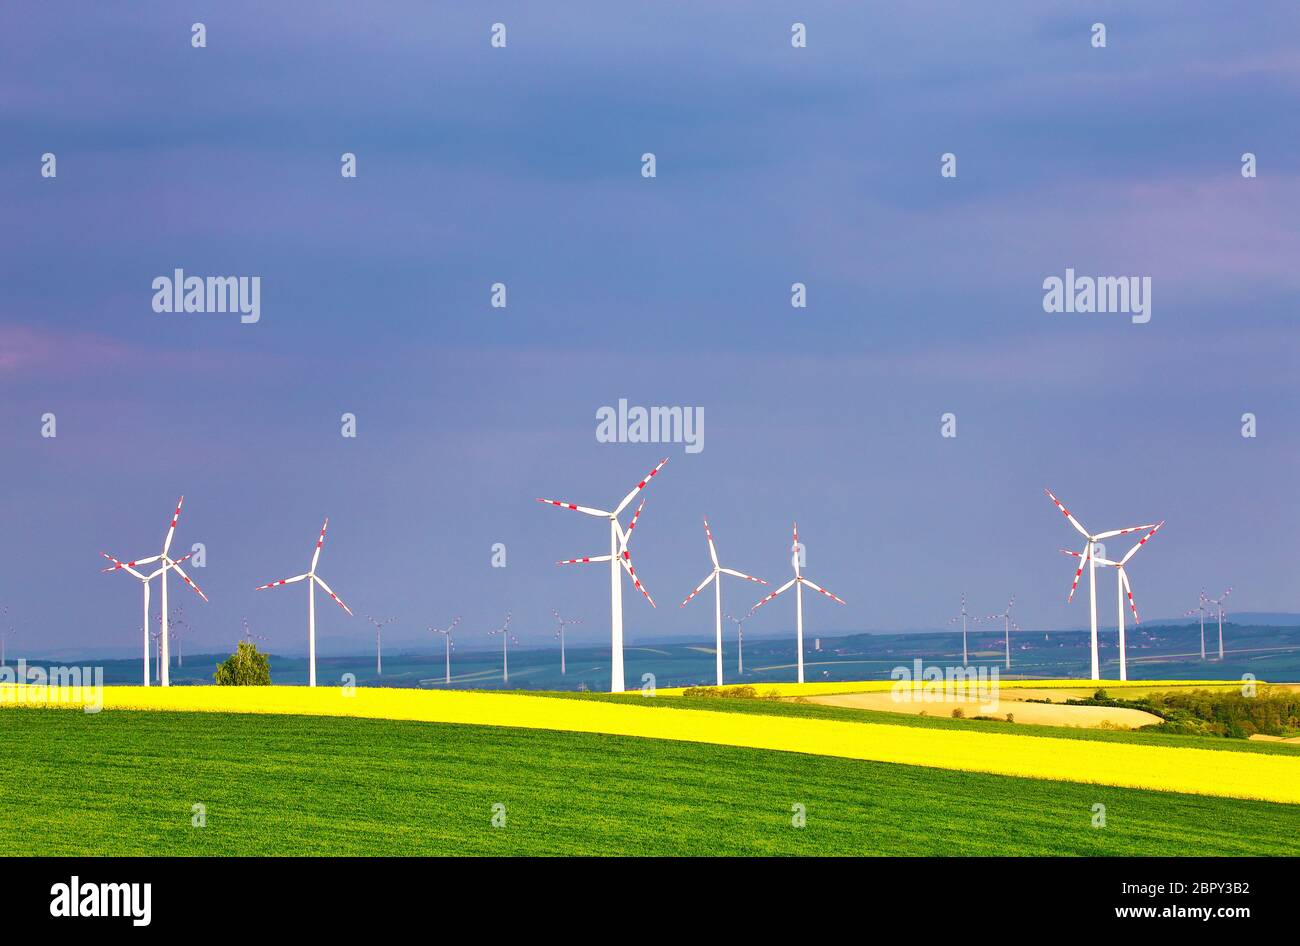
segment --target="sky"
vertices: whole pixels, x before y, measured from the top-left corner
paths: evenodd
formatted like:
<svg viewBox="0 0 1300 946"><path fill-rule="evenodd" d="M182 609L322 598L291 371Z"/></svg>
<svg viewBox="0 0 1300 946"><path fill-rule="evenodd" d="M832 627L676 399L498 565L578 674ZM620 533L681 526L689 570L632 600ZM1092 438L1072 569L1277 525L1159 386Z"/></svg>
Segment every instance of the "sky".
<svg viewBox="0 0 1300 946"><path fill-rule="evenodd" d="M628 639L707 638L712 602L679 603L711 569L700 517L708 515L724 565L784 583L794 519L806 547L806 574L848 602L807 601L807 634L945 628L967 592L973 613L999 612L1013 592L1025 629L1086 625L1087 599L1066 600L1074 564L1057 550L1083 544L1042 493L1049 486L1093 530L1166 520L1128 569L1142 614L1169 618L1231 585L1238 610L1300 610L1297 594L1297 202L1300 198L1300 10L1279 1L1224 12L1214 4L994 4L664 3L648 5L244 3L8 4L0 14L0 207L0 594L21 651L133 647L138 635L139 586L122 574L100 575L101 551L133 558L157 553L177 496L186 495L175 548L204 544L206 565L189 570L211 603L172 583L199 647L230 647L246 618L277 653L305 650L305 589L252 590L306 569L323 518L331 521L319 571L357 615L317 602L322 650L363 652L374 645L365 614L396 619L384 638L395 647L433 647L427 628L462 615L459 647L475 649L510 611L524 645L552 642L552 607L585 620L573 640L608 640L608 572L552 563L609 549L601 521L535 503L542 496L609 509L664 456L630 549L657 609L624 586ZM247 325L230 313L155 313L152 281L179 268L188 274L261 276L261 320ZM1044 279L1081 274L1151 277L1151 317L1043 311ZM597 410L620 402L703 411L703 446L597 442ZM756 636L792 632L794 601L778 598L747 625ZM724 585L724 609L742 612L760 597L747 582ZM1114 578L1099 573L1099 610L1113 622ZM344 152L357 155L356 179L339 174ZM1256 154L1257 178L1242 177L1242 153ZM807 285L807 307L791 307L793 283ZM806 24L807 48L791 47L794 22ZM957 177L940 176L942 154L956 155ZM1093 22L1106 24L1106 48L1091 45ZM496 282L507 285L507 307L489 304ZM205 23L207 47L191 46L193 23ZM44 153L56 154L57 177L41 176ZM1242 414L1255 414L1258 435L1242 437ZM341 436L343 414L356 415L356 438ZM489 43L496 22L506 24L506 48Z"/></svg>

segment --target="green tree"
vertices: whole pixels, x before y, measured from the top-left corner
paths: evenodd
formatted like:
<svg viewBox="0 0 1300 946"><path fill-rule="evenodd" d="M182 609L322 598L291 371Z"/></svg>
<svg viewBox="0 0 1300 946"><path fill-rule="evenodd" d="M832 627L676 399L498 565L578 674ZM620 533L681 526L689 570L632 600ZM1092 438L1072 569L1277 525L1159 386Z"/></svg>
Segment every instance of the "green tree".
<svg viewBox="0 0 1300 946"><path fill-rule="evenodd" d="M251 641L240 640L236 652L225 661L217 666L214 678L216 685L225 686L271 686L268 655L261 653Z"/></svg>

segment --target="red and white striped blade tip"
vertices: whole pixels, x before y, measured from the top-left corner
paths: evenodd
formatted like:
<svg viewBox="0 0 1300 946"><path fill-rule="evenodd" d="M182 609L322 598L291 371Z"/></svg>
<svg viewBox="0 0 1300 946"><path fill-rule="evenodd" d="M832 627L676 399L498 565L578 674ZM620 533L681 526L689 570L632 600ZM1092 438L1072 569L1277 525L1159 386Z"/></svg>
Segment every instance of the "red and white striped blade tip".
<svg viewBox="0 0 1300 946"><path fill-rule="evenodd" d="M650 481L662 468L667 463L669 458L665 457L629 492L614 510L613 515L617 515L622 512L631 501Z"/></svg>

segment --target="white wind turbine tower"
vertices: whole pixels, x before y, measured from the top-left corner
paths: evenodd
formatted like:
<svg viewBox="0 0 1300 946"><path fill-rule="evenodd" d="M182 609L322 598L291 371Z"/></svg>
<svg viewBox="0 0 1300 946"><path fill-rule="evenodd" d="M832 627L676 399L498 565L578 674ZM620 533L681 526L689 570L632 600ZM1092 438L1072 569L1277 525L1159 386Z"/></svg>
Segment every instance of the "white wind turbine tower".
<svg viewBox="0 0 1300 946"><path fill-rule="evenodd" d="M620 567L627 572L636 587L654 607L654 602L636 575L627 546L644 502L639 507L626 533L621 528L618 517L668 461L665 457L623 499L612 512L555 500L539 498L539 502L584 513L594 517L608 519L610 526L610 554L560 561L557 565L610 562L611 614L611 692L624 692L624 670L621 579Z"/></svg>
<svg viewBox="0 0 1300 946"><path fill-rule="evenodd" d="M710 556L713 563L712 571L681 604L682 608L712 581L715 589L715 608L716 686L723 686L723 656L721 596L720 591L721 575L725 574L766 585L766 581L720 565L707 519L703 520Z"/></svg>
<svg viewBox="0 0 1300 946"><path fill-rule="evenodd" d="M846 602L808 579L801 574L800 554L801 550L797 530L797 522L793 527L792 561L795 577L784 585L755 604L751 610L751 614L764 604L772 600L793 586L796 590L797 642L797 682L804 683L802 588L806 585L816 591L842 604Z"/></svg>
<svg viewBox="0 0 1300 946"><path fill-rule="evenodd" d="M508 612L502 626L488 632L489 636L502 635L503 651L503 682L508 683L508 643L512 641L517 644L519 643L518 639L508 631L512 618L512 613Z"/></svg>
<svg viewBox="0 0 1300 946"><path fill-rule="evenodd" d="M309 687L316 687L315 607L314 600L315 585L319 585L350 617L352 613L346 605L316 573L316 569L325 537L329 519L326 517L314 550L308 572L294 577L284 579L259 586L256 590L275 588L307 579L309 587L308 608L309 652Z"/></svg>
<svg viewBox="0 0 1300 946"><path fill-rule="evenodd" d="M377 657L377 675L382 676L382 628L387 625L395 622L395 618L390 617L383 620L379 620L367 614L367 620L375 627L376 635Z"/></svg>
<svg viewBox="0 0 1300 946"><path fill-rule="evenodd" d="M1163 520L1155 526L1117 562L1094 556L1095 563L1106 566L1115 567L1117 571L1117 620L1120 680L1127 681L1125 621L1124 603L1126 597L1136 625L1140 623L1126 569L1128 563L1136 553L1163 525ZM1080 557L1082 553L1061 549L1064 554Z"/></svg>
<svg viewBox="0 0 1300 946"><path fill-rule="evenodd" d="M1201 658L1203 662L1206 658L1204 624L1206 608L1208 598L1203 588L1199 594L1198 607L1189 610L1182 616L1190 616L1199 612L1200 616L1200 626Z"/></svg>
<svg viewBox="0 0 1300 946"><path fill-rule="evenodd" d="M736 617L729 613L725 617L730 621L735 624L737 628L738 650L738 675L743 677L743 626L745 619Z"/></svg>
<svg viewBox="0 0 1300 946"><path fill-rule="evenodd" d="M1067 601L1071 601L1085 565L1089 568L1091 649L1091 679L1100 680L1097 626L1097 609L1094 543L1104 539L1153 528L1156 524L1148 524L1130 527L1093 534L1089 533L1055 496L1051 491L1045 489L1045 492L1071 524L1086 540L1083 551L1079 553L1080 560Z"/></svg>
<svg viewBox="0 0 1300 946"><path fill-rule="evenodd" d="M6 666L6 646L7 638L15 633L16 629L13 625L9 623L9 609L7 605L0 609L0 667Z"/></svg>
<svg viewBox="0 0 1300 946"><path fill-rule="evenodd" d="M1206 603L1210 605L1212 612L1217 610L1218 626L1218 641L1219 659L1221 662L1224 658L1223 631L1223 620L1225 613L1222 604L1232 591L1234 587L1230 587L1216 599L1212 599L1206 598Z"/></svg>
<svg viewBox="0 0 1300 946"><path fill-rule="evenodd" d="M144 587L144 616L143 633L144 641L145 685L148 686L149 582L157 576L161 584L161 664L159 674L160 686L169 687L168 602L167 571L175 570L189 587L207 603L207 597L189 577L180 566L190 555L174 561L168 556L183 503L183 494L179 499L163 543L161 554L123 563L105 553L100 553L115 564L103 572L124 570L141 581ZM147 576L136 570L135 566L149 564L160 561L160 568Z"/></svg>
<svg viewBox="0 0 1300 946"><path fill-rule="evenodd" d="M1012 616L1012 612L1015 602L1015 596L1013 593L1003 613L987 615L985 620L994 620L1000 617L1004 619L1005 648L1005 668L1010 670L1011 664L1009 640L1011 629L1020 630Z"/></svg>
<svg viewBox="0 0 1300 946"><path fill-rule="evenodd" d="M562 618L558 609L553 609L553 613L556 619L557 623L556 637L560 640L561 646L561 669L562 675L567 675L565 652L565 628L572 625L583 624L582 619L574 619L566 620Z"/></svg>
<svg viewBox="0 0 1300 946"><path fill-rule="evenodd" d="M100 570L104 573L122 570L139 580L142 585L144 614L142 627L143 631L143 686L150 687L150 664L151 660L149 643L151 638L156 642L159 640L158 636L150 631L152 620L150 613L150 584L153 579L159 576L167 569L165 565L146 575L132 567L139 562L121 562L106 553L100 554L112 562L113 566ZM161 667L158 668L154 676L161 681ZM179 561L184 562L189 555Z"/></svg>
<svg viewBox="0 0 1300 946"><path fill-rule="evenodd" d="M460 617L455 617L451 622L447 628L429 627L429 630L434 633L443 635L445 639L445 684L449 685L451 681L450 674L450 653L454 646L452 638L452 633L461 620Z"/></svg>
<svg viewBox="0 0 1300 946"><path fill-rule="evenodd" d="M955 624L959 619L962 624L963 658L962 664L966 667L969 663L968 657L967 634L967 628L968 622L975 624L979 623L979 618L969 613L967 609L967 600L964 592L961 597L961 609L958 615L950 619L948 623Z"/></svg>

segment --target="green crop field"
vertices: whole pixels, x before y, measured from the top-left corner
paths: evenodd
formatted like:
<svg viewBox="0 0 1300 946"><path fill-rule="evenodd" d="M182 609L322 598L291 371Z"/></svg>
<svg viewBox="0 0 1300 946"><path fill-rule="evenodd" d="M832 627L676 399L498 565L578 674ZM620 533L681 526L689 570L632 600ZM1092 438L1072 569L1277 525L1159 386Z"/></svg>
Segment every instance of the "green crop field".
<svg viewBox="0 0 1300 946"><path fill-rule="evenodd" d="M756 750L619 737L378 720L284 716L9 709L0 711L0 822L6 825L7 854L666 854L1300 854L1300 807L1004 777ZM792 827L792 805L806 806L807 827ZM1106 805L1106 827L1092 828L1092 806ZM206 827L192 826L194 804L206 806ZM493 804L505 805L505 827L492 826Z"/></svg>

